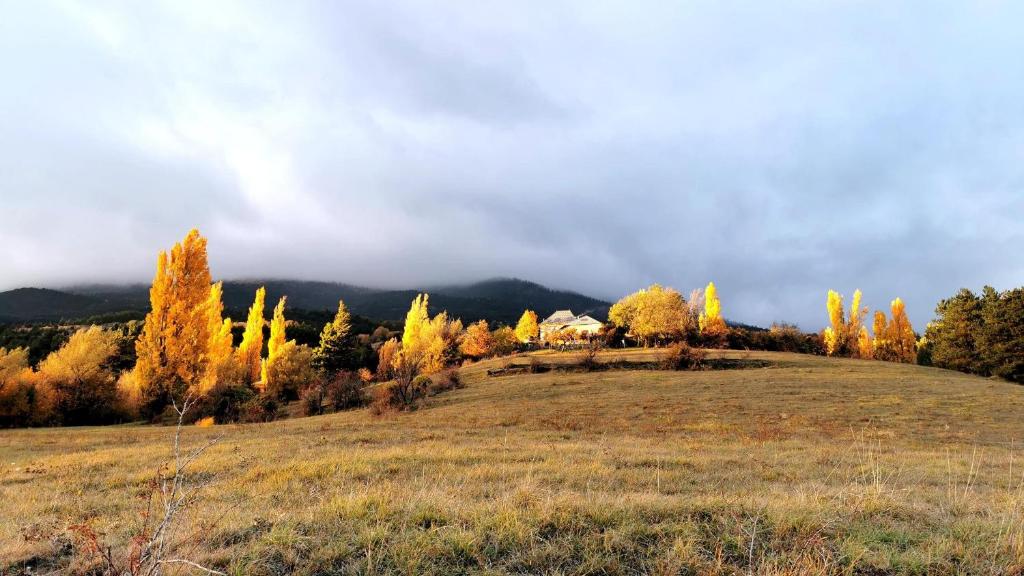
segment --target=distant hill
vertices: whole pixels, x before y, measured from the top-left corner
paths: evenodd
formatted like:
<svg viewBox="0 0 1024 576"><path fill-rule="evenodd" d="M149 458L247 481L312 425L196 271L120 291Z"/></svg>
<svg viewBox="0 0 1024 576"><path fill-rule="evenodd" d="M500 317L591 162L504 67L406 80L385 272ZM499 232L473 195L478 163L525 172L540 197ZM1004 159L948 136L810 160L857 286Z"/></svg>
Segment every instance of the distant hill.
<svg viewBox="0 0 1024 576"><path fill-rule="evenodd" d="M577 314L587 313L604 320L610 303L573 292L553 290L532 282L515 279L494 279L476 283L409 290L384 290L330 282L286 280L265 280L224 281L224 306L233 317L243 318L257 288L262 285L267 288L268 310L281 295L288 295L288 308L314 311L335 309L342 298L353 313L376 320L402 321L416 293L427 291L430 295L430 307L433 314L445 310L452 316L461 318L467 322L484 318L494 323L513 324L526 308L534 309L542 318L556 309L570 308ZM80 319L92 316L131 313L144 313L148 308L148 285L88 285L59 290L24 288L0 293L0 322L46 321Z"/></svg>

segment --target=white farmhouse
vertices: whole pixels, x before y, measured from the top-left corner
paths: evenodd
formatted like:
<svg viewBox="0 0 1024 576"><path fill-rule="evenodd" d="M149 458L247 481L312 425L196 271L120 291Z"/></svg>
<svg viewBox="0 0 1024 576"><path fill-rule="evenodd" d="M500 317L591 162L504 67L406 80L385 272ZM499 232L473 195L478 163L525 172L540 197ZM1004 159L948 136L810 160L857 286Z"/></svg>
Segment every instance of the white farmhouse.
<svg viewBox="0 0 1024 576"><path fill-rule="evenodd" d="M548 317L539 323L540 339L543 341L547 334L563 330L570 329L574 331L579 335L584 336L595 335L602 329L603 323L588 315L575 316L571 310L558 310Z"/></svg>

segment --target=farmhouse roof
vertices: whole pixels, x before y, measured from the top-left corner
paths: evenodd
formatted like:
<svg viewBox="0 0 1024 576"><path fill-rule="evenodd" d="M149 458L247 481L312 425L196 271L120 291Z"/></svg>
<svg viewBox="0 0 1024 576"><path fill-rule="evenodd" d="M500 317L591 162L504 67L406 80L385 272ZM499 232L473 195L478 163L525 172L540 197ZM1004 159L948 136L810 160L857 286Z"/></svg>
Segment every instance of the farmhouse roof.
<svg viewBox="0 0 1024 576"><path fill-rule="evenodd" d="M582 315L566 323L567 326L578 326L582 325L603 324L603 323L599 321L588 315Z"/></svg>
<svg viewBox="0 0 1024 576"><path fill-rule="evenodd" d="M572 321L576 318L570 310L566 309L567 310L557 310L550 316L543 321L542 324L554 324L559 323L564 324Z"/></svg>

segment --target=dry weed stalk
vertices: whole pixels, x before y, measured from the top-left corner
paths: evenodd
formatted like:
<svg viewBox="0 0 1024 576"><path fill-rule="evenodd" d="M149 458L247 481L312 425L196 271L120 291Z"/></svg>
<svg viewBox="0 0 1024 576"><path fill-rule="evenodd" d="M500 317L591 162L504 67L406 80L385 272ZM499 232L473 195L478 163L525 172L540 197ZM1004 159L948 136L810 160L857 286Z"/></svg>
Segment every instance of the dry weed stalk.
<svg viewBox="0 0 1024 576"><path fill-rule="evenodd" d="M175 547L176 522L181 513L198 502L198 493L208 484L209 480L194 481L188 473L190 466L211 447L222 439L222 434L185 453L182 448L181 437L186 415L198 399L190 393L180 406L172 400L172 405L178 417L174 435L172 461L163 465L158 469L156 478L151 483L141 529L131 540L130 548L124 558L115 557L112 546L103 544L100 536L86 523L74 525L68 529L82 542L82 549L87 555L101 563L103 574L113 576L159 576L167 565L180 565L201 573L219 575L224 573L204 566L188 559L169 556ZM173 472L167 473L168 464L173 464Z"/></svg>

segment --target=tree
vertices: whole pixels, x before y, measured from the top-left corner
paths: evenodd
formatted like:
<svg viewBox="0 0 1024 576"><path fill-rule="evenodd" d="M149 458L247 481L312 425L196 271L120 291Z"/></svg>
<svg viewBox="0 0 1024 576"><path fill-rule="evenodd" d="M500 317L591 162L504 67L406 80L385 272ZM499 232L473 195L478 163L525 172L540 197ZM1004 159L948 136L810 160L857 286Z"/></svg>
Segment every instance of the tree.
<svg viewBox="0 0 1024 576"><path fill-rule="evenodd" d="M868 307L861 307L862 293L860 289L856 289L853 295L850 311L849 319L847 324L846 333L849 340L847 344L847 348L851 353L856 352L860 357L865 358L861 353L861 334L864 327L863 320L868 312Z"/></svg>
<svg viewBox="0 0 1024 576"><path fill-rule="evenodd" d="M424 339L420 335L424 329L429 323L428 302L429 298L429 294L418 294L412 303L406 317L402 339L402 349L406 354L417 355Z"/></svg>
<svg viewBox="0 0 1024 576"><path fill-rule="evenodd" d="M827 296L827 308L830 324L831 325L824 330L823 335L825 341L827 354L831 356L836 355L842 355L846 353L846 345L848 341L847 326L844 318L843 299L839 293L833 290L829 290Z"/></svg>
<svg viewBox="0 0 1024 576"><path fill-rule="evenodd" d="M230 318L223 318L223 304L222 300L223 286L222 281L212 285L205 306L208 335L207 356L207 372L202 382L200 392L205 393L215 387L222 376L230 372L232 367L228 364L235 362L233 344L233 337L231 331L232 323Z"/></svg>
<svg viewBox="0 0 1024 576"><path fill-rule="evenodd" d="M990 289L994 295L983 295L983 320L980 339L983 344L984 365L993 374L1017 382L1024 382L1024 288L1019 288L999 294Z"/></svg>
<svg viewBox="0 0 1024 576"><path fill-rule="evenodd" d="M858 357L864 359L872 359L874 356L873 342L866 326L861 325L858 331L857 345Z"/></svg>
<svg viewBox="0 0 1024 576"><path fill-rule="evenodd" d="M486 319L469 325L460 345L460 352L464 355L475 359L479 359L488 356L492 354L495 342Z"/></svg>
<svg viewBox="0 0 1024 576"><path fill-rule="evenodd" d="M271 397L285 401L296 400L299 396L299 392L316 380L317 376L312 366L313 350L307 346L297 344L295 340L286 340L276 348L272 361L269 357L265 365L265 384L263 393Z"/></svg>
<svg viewBox="0 0 1024 576"><path fill-rule="evenodd" d="M887 339L892 347L895 360L902 363L916 363L916 349L917 339L905 310L905 305L899 297L891 301L891 321L888 326Z"/></svg>
<svg viewBox="0 0 1024 576"><path fill-rule="evenodd" d="M437 373L456 362L463 333L463 326L461 320L450 320L444 311L432 318L420 334L422 354L417 365L420 371L426 375ZM411 361L416 357L409 357Z"/></svg>
<svg viewBox="0 0 1024 576"><path fill-rule="evenodd" d="M873 342L874 354L874 358L880 360L892 361L895 357L893 346L889 338L889 330L887 318L883 311L876 311L874 315L873 324L873 330L874 338Z"/></svg>
<svg viewBox="0 0 1024 576"><path fill-rule="evenodd" d="M350 337L350 315L343 301L339 301L337 312L333 320L324 326L320 336L319 345L314 349L312 359L314 367L324 375L332 374L343 369L352 368L349 361L351 354L352 343Z"/></svg>
<svg viewBox="0 0 1024 576"><path fill-rule="evenodd" d="M274 309L270 327L270 335L267 343L268 355L266 359L261 362L261 376L257 387L261 392L265 391L270 383L269 381L272 371L271 367L279 360L282 352L286 344L286 321L284 315L284 309L286 301L286 297L282 296Z"/></svg>
<svg viewBox="0 0 1024 576"><path fill-rule="evenodd" d="M175 244L170 253L162 252L158 255L157 270L150 293L151 311L147 314L142 333L136 345L137 360L136 373L144 392L147 413L152 416L162 411L173 398L181 396L185 390L199 388L208 368L209 331L206 302L210 295L211 280L207 261L206 240L193 228L181 243Z"/></svg>
<svg viewBox="0 0 1024 576"><path fill-rule="evenodd" d="M29 349L22 347L10 349L0 347L0 427L11 427L45 423L49 416L46 412L49 404L49 399L37 385L37 379L29 364Z"/></svg>
<svg viewBox="0 0 1024 576"><path fill-rule="evenodd" d="M539 337L538 315L532 310L525 310L523 314L519 320L515 329L515 335L519 342L527 344L535 340Z"/></svg>
<svg viewBox="0 0 1024 576"><path fill-rule="evenodd" d="M253 384L261 380L261 357L263 345L263 330L265 322L263 315L265 302L265 287L260 287L256 292L253 305L249 309L247 321L243 335L242 341L237 349L236 354L247 380L246 384Z"/></svg>
<svg viewBox="0 0 1024 576"><path fill-rule="evenodd" d="M611 307L608 319L617 326L625 328L645 346L662 339L670 339L682 337L689 330L688 311L685 300L680 293L671 288L664 288L656 284L624 297Z"/></svg>
<svg viewBox="0 0 1024 576"><path fill-rule="evenodd" d="M511 354L516 351L517 345L519 339L514 329L507 326L502 326L492 332L493 344L492 351L493 355L500 356L505 356Z"/></svg>
<svg viewBox="0 0 1024 576"><path fill-rule="evenodd" d="M394 375L394 371L399 361L399 357L402 352L401 342L395 338L391 338L380 345L378 352L377 380L384 382L392 379Z"/></svg>
<svg viewBox="0 0 1024 576"><path fill-rule="evenodd" d="M398 363L414 371L429 374L440 371L457 360L463 327L460 320L450 320L445 311L431 319L428 313L428 294L419 294L413 301L407 315L403 333L401 354L397 359Z"/></svg>
<svg viewBox="0 0 1024 576"><path fill-rule="evenodd" d="M728 329L721 315L721 304L717 294L717 290L713 282L710 281L704 292L704 300L705 304L704 311L699 317L699 327L701 335L705 342L713 346L721 346L724 342Z"/></svg>
<svg viewBox="0 0 1024 576"><path fill-rule="evenodd" d="M118 335L93 326L76 331L65 345L42 361L38 370L41 381L49 388L56 418L65 425L99 424L109 422L117 418L118 393L116 380L106 363L118 350Z"/></svg>

